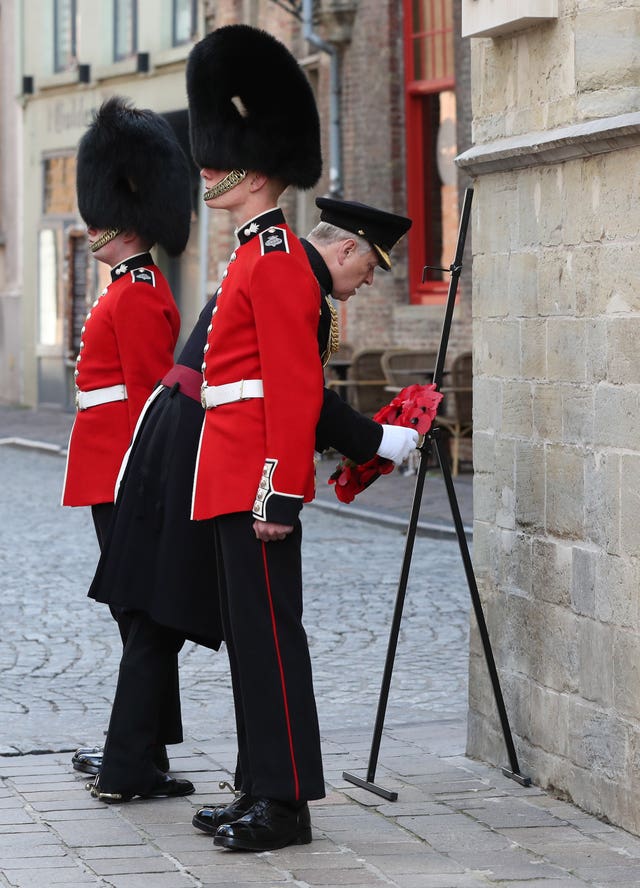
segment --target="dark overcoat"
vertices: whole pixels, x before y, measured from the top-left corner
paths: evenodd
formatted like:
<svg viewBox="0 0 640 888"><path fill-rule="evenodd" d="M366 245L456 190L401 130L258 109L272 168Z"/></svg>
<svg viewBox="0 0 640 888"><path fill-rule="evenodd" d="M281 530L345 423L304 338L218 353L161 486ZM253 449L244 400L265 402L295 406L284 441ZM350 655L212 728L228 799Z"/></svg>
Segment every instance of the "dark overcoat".
<svg viewBox="0 0 640 888"><path fill-rule="evenodd" d="M186 638L217 650L222 638L211 521L191 521L190 514L194 472L204 412L200 403L182 392L179 385L162 386L144 413L122 477L111 525L88 596L117 608L143 611L159 624L180 631ZM323 451L330 446L359 463L365 462L374 456L383 434L380 425L354 411L335 391L325 389L323 405L316 433L316 449ZM176 363L200 373L204 346L216 296L205 306ZM318 336L321 355L326 349L329 333L330 314L324 297L331 287L331 277L323 259L310 243L302 242L322 290Z"/></svg>

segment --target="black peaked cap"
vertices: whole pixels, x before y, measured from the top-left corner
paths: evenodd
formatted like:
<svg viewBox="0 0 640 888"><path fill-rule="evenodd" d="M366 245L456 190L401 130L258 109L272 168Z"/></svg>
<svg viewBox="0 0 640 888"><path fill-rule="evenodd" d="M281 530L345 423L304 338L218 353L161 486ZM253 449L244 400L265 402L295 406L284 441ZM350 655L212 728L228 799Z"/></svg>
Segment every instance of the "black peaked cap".
<svg viewBox="0 0 640 888"><path fill-rule="evenodd" d="M368 241L378 254L379 263L386 271L392 267L389 255L392 248L409 229L413 221L406 217L384 211L358 202L319 197L315 202L321 213L321 220L358 235Z"/></svg>
<svg viewBox="0 0 640 888"><path fill-rule="evenodd" d="M319 179L322 169L319 117L311 85L295 58L285 46L269 33L246 25L229 25L213 31L193 47L188 60L186 72L189 105L191 149L196 165L222 171L239 168L256 171L303 189L312 187Z"/></svg>
<svg viewBox="0 0 640 888"><path fill-rule="evenodd" d="M189 236L191 215L191 184L189 163L167 121L155 111L136 109L122 97L114 96L105 101L95 114L78 147L76 188L80 213L86 224L99 229L114 228L133 231L153 244L158 243L171 255L178 255L184 250Z"/></svg>

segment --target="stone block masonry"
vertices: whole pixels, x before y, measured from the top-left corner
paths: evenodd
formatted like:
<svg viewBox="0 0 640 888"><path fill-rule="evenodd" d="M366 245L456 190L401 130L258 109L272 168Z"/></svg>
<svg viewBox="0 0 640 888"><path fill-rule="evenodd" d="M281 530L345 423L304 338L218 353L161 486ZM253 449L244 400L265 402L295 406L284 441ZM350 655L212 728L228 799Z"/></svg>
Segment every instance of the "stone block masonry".
<svg viewBox="0 0 640 888"><path fill-rule="evenodd" d="M474 146L460 161L475 177L473 314L475 369L474 421L476 454L474 561L523 768L539 785L559 789L592 813L600 814L636 833L640 832L640 800L636 791L640 724L640 632L638 607L640 520L640 116L637 111L640 76L640 13L634 4L596 0L588 4L564 0L556 23L530 28L507 38L472 40ZM501 764L505 757L481 652L474 637L471 644L468 752Z"/></svg>

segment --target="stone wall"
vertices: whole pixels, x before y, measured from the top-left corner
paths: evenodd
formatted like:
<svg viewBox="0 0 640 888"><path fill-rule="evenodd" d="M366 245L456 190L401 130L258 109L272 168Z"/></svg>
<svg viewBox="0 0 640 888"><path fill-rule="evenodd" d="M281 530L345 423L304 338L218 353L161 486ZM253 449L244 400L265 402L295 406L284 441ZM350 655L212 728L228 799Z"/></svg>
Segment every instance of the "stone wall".
<svg viewBox="0 0 640 888"><path fill-rule="evenodd" d="M460 161L475 178L473 291L475 380L474 385L474 563L522 769L538 784L566 793L584 808L640 833L640 803L637 791L640 756L640 642L638 600L640 573L640 264L640 112L640 13L635 2L561 0L559 21L503 38L472 40L475 145ZM475 630L471 642L468 753L502 764L507 762L483 657Z"/></svg>

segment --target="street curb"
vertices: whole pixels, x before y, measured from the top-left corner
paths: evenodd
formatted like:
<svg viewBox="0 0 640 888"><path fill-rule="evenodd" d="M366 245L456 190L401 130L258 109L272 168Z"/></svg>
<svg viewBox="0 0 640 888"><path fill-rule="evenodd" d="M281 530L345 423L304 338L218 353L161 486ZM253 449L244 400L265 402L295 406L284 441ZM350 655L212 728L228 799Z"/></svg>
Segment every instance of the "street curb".
<svg viewBox="0 0 640 888"><path fill-rule="evenodd" d="M0 446L9 446L24 449L33 449L50 453L54 455L66 456L66 448L59 445L18 437L0 438Z"/></svg>
<svg viewBox="0 0 640 888"><path fill-rule="evenodd" d="M406 535L409 519L402 518L388 513L378 512L356 506L329 502L321 499L316 499L307 505L338 514L342 517L352 518L396 529ZM416 528L416 535L427 536L432 538L454 540L457 536L454 526L418 521ZM467 540L471 541L473 536L473 528L464 525L464 530Z"/></svg>

